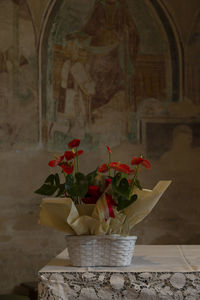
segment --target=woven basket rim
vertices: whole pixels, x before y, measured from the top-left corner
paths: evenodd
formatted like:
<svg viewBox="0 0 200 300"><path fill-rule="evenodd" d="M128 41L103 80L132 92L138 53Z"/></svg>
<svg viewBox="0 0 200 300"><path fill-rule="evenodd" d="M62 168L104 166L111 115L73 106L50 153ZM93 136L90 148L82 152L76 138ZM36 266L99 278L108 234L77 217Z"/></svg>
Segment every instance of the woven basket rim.
<svg viewBox="0 0 200 300"><path fill-rule="evenodd" d="M136 240L137 238L137 236L124 236L116 234L112 234L114 235L65 235L66 238L73 239L81 238L88 239L121 239L132 240Z"/></svg>

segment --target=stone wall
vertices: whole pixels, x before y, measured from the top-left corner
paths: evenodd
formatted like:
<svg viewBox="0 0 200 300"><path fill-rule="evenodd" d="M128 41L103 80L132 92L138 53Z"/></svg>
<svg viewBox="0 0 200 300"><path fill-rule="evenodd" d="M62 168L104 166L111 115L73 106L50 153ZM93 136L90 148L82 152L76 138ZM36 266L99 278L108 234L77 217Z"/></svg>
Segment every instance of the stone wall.
<svg viewBox="0 0 200 300"><path fill-rule="evenodd" d="M44 136L42 140L42 132L45 128L41 112L41 88L42 80L40 66L41 41L48 16L49 7L56 1L44 0L1 0L0 5L1 34L0 47L0 161L1 168L0 177L1 185L0 208L0 293L10 292L13 288L23 282L36 280L38 270L65 247L65 239L63 234L38 225L39 208L41 197L33 193L38 187L50 171L47 163L53 156L55 150L46 147ZM124 139L119 145L113 146L113 160L120 160L128 163L132 156L145 153L152 163L152 170L141 172L141 180L143 187L152 188L161 179L172 179L173 183L152 212L142 223L136 226L133 233L138 235L138 244L200 244L199 216L200 212L199 192L200 150L200 92L196 83L199 79L200 24L199 17L200 8L198 0L175 0L162 0L162 4L170 14L178 32L184 54L183 77L183 96L176 102L167 101L161 102L156 99L149 99L140 103L137 114L140 125L140 133L138 141L130 143ZM91 148L89 155L80 161L82 169L87 171L104 161L106 153L103 146L97 151Z"/></svg>

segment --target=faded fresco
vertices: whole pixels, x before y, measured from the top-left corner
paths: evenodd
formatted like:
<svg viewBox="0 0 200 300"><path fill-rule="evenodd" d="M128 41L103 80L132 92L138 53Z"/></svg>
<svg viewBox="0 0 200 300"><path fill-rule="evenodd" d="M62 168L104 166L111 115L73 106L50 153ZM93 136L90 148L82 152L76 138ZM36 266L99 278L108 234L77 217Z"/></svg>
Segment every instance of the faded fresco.
<svg viewBox="0 0 200 300"><path fill-rule="evenodd" d="M26 3L23 1L17 1L5 0L0 2L1 31L0 48L0 132L0 149L8 149L25 142L32 143L36 141L38 136L37 129L37 111L36 107L37 87L37 64L33 26L31 20ZM32 124L29 123L32 118Z"/></svg>
<svg viewBox="0 0 200 300"><path fill-rule="evenodd" d="M112 148L112 160L130 163L132 156L142 154L151 161L152 170L140 169L140 179L143 187L152 189L158 181L171 179L172 183L150 215L135 227L133 234L138 236L137 244L200 244L200 203L199 199L200 145L200 5L199 0L181 0L171 1L149 0L41 0L0 0L0 141L0 196L0 293L18 293L16 288L25 282L37 282L38 271L49 261L66 247L66 242L63 234L49 229L37 224L41 197L33 192L50 173L57 171L48 166L48 161L52 160L54 153L61 154L66 147L67 142L74 137L81 138L81 149L90 152L80 157L80 170L86 173L107 160L106 143ZM171 49L182 48L183 57L172 56ZM175 94L173 89L178 77L182 78L182 84ZM182 63L179 74L172 68ZM160 10L153 10L151 3L157 4ZM171 31L167 34L166 27L167 19ZM175 31L177 40L172 35ZM166 9L161 8L163 3Z"/></svg>
<svg viewBox="0 0 200 300"><path fill-rule="evenodd" d="M138 107L143 99L154 98L164 101L170 96L170 88L166 80L169 72L167 67L168 51L165 37L153 19L144 1L100 0L96 1L90 0L78 1L64 0L53 21L48 40L48 50L46 90L46 95L47 109L46 113L47 123L47 142L50 149L62 149L72 137L79 137L87 147L95 147L102 143L108 143L112 146L118 146L122 141L137 142L139 138L138 118L137 113Z"/></svg>

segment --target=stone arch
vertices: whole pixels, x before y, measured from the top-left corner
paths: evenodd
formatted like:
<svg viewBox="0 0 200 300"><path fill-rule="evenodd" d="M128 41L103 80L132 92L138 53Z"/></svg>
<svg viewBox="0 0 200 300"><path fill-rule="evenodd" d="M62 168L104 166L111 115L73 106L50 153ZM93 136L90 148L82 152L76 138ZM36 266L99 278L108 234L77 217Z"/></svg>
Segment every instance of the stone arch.
<svg viewBox="0 0 200 300"><path fill-rule="evenodd" d="M182 42L177 28L175 23L169 11L164 3L164 1L152 0L147 0L151 3L152 7L156 12L166 33L168 40L170 52L171 59L172 81L172 95L171 100L174 102L181 100L183 95L184 77L184 54Z"/></svg>
<svg viewBox="0 0 200 300"><path fill-rule="evenodd" d="M200 88L199 84L200 78L200 60L199 56L200 50L200 11L198 11L191 30L187 43L186 56L187 54L186 61L186 83L187 81L186 90L186 95L192 102L196 104L200 104Z"/></svg>

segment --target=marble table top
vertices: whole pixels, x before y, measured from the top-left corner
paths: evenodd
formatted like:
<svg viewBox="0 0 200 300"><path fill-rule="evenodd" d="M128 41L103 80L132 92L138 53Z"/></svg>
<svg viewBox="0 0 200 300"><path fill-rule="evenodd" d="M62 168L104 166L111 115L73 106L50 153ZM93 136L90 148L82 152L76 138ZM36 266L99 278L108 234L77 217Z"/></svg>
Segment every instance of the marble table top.
<svg viewBox="0 0 200 300"><path fill-rule="evenodd" d="M39 271L39 273L43 273L66 272L89 272L87 271L96 272L200 272L200 245L136 245L133 260L131 265L127 267L74 267L70 266L70 262L68 257L68 253L67 248L55 258L51 260L48 264Z"/></svg>

